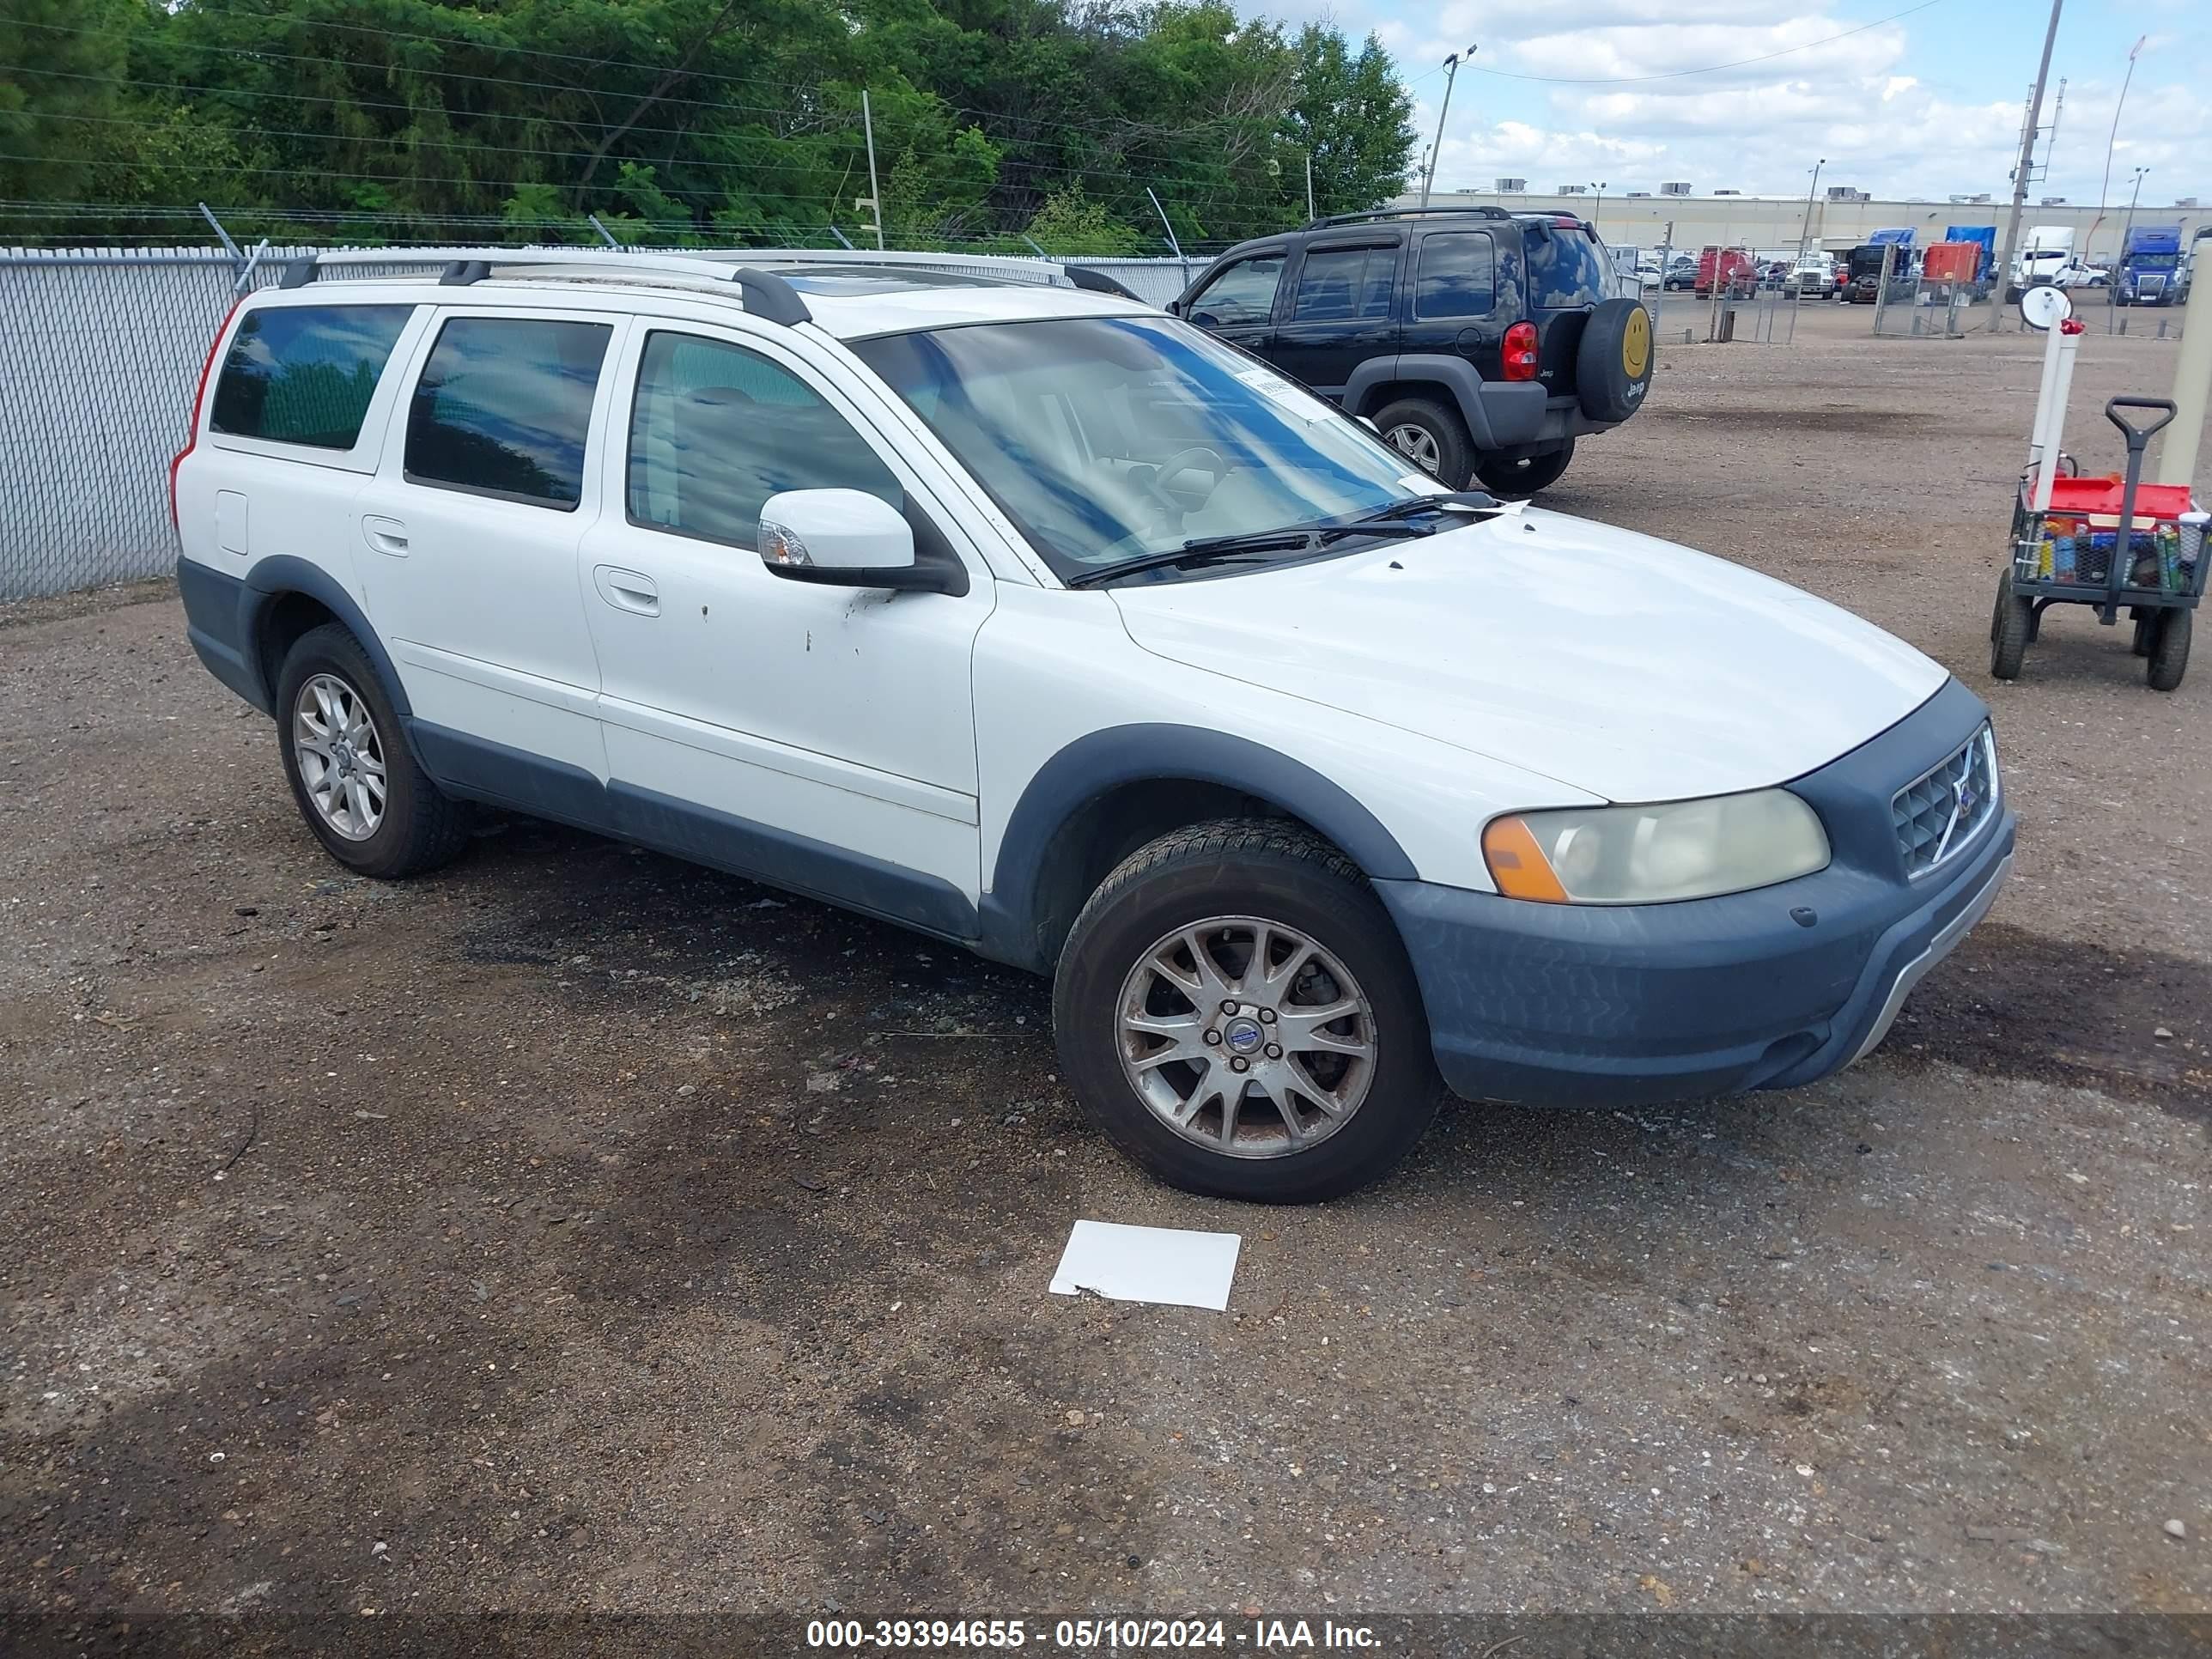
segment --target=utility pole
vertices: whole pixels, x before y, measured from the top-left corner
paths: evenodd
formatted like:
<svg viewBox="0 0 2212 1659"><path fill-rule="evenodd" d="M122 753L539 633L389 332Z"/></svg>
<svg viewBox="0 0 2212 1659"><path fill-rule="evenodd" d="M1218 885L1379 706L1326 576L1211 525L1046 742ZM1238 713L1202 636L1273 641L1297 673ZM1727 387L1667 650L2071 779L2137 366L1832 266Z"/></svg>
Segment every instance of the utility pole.
<svg viewBox="0 0 2212 1659"><path fill-rule="evenodd" d="M2033 152L2063 0L2052 0L2051 13L2023 133L2021 151L2014 173L2013 198L2000 256L1997 276L1999 297L1992 310L1991 331L1996 331L2002 316L2002 293L2010 282L2017 247L2021 222L2031 182Z"/></svg>
<svg viewBox="0 0 2212 1659"><path fill-rule="evenodd" d="M1447 71L1447 85L1440 109L1436 137L1424 175L1420 205L1425 208L1429 204L1431 192L1440 161L1441 144L1457 70L1462 55L1455 52L1445 59L1443 66ZM1471 58L1477 48L1472 42L1464 54Z"/></svg>
<svg viewBox="0 0 2212 1659"><path fill-rule="evenodd" d="M1802 268L1804 263L1809 244L1811 216L1820 169L1825 166L1825 158L1818 158L1808 185L1804 216L1796 263L1796 266Z"/></svg>
<svg viewBox="0 0 2212 1659"><path fill-rule="evenodd" d="M1601 241L1604 239L1597 220L1601 213L1603 193L1607 181L1593 181L1595 192L1595 202L1591 220L1593 229L1596 231Z"/></svg>
<svg viewBox="0 0 2212 1659"><path fill-rule="evenodd" d="M1304 171L1306 195L1310 223L1316 219L1313 180L1311 152L1310 148L1304 151Z"/></svg>
<svg viewBox="0 0 2212 1659"><path fill-rule="evenodd" d="M877 246L879 252L884 249L884 216L878 176L869 93L865 88L862 94L864 125L871 184L871 196L867 204L873 216Z"/></svg>

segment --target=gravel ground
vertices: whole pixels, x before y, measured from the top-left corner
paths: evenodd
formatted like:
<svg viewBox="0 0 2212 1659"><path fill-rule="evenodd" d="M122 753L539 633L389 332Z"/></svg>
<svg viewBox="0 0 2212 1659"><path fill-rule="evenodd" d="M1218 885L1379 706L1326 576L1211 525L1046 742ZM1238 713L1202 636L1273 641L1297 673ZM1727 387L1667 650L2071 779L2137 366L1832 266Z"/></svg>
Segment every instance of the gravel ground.
<svg viewBox="0 0 2212 1659"><path fill-rule="evenodd" d="M1667 349L1647 413L1583 451L1553 504L1700 545L1835 598L1922 646L1992 701L2021 834L2017 874L1989 922L1919 991L1883 1053L1813 1089L1631 1115L1450 1108L1402 1175L1356 1200L1304 1212L1239 1209L1152 1187L1085 1129L1053 1067L1045 986L904 933L611 843L520 822L494 830L450 872L403 886L355 880L319 854L283 792L271 732L197 666L162 586L0 612L0 1606L65 1619L191 1611L1099 1610L2212 1610L2212 1376L2208 1376L2208 769L2212 659L2173 696L2148 694L2124 635L2062 613L2010 687L1986 678L1986 621L2038 360L2034 341L1869 342L1866 314L1808 307L1794 346ZM1043 1293L1078 1216L1243 1232L1230 1313L1128 1306ZM2094 411L2112 392L2166 389L2174 346L2088 337L2071 435L2094 468L2118 448Z"/></svg>

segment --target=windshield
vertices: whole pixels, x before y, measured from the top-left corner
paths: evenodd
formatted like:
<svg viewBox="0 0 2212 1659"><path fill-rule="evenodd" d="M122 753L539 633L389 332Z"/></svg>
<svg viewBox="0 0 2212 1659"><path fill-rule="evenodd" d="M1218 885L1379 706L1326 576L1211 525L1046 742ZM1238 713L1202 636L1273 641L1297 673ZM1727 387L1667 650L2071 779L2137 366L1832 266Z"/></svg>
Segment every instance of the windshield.
<svg viewBox="0 0 2212 1659"><path fill-rule="evenodd" d="M1253 533L1376 510L1438 488L1368 431L1266 367L1174 319L1115 317L945 327L852 342L851 347L927 424L1064 580L1131 558L1177 550L1189 541Z"/></svg>
<svg viewBox="0 0 2212 1659"><path fill-rule="evenodd" d="M2174 253L2153 254L2138 252L2129 256L2129 264L2139 270L2171 270L2177 267L2179 256Z"/></svg>

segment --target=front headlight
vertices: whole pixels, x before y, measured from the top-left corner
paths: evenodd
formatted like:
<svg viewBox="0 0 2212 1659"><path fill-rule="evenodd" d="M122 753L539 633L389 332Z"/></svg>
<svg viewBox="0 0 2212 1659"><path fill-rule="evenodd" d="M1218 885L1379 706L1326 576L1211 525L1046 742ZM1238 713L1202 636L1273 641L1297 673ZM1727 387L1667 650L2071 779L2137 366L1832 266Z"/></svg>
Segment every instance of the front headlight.
<svg viewBox="0 0 2212 1659"><path fill-rule="evenodd" d="M1534 811L1498 817L1486 825L1481 838L1486 861L1501 894L1554 903L1634 904L1698 898L1758 888L1818 871L1829 863L1830 848L1818 817L1802 799L1784 789L1665 804Z"/></svg>

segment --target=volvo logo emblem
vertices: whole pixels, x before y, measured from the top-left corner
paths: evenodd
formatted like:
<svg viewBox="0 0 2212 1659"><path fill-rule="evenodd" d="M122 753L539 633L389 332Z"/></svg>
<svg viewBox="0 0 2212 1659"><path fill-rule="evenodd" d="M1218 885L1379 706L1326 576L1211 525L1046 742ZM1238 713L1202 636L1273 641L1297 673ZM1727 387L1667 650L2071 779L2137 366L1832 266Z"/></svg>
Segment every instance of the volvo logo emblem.
<svg viewBox="0 0 2212 1659"><path fill-rule="evenodd" d="M1224 1036L1227 1047L1234 1053L1249 1054L1257 1049L1263 1041L1263 1033L1257 1024L1245 1018L1231 1021L1224 1030Z"/></svg>

